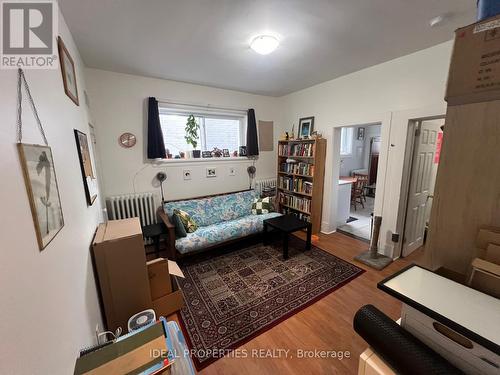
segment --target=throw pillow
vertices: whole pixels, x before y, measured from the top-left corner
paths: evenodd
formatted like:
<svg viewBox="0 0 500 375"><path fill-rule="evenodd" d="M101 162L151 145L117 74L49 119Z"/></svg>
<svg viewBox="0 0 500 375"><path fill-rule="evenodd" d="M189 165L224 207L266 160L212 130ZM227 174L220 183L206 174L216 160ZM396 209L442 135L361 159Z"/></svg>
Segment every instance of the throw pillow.
<svg viewBox="0 0 500 375"><path fill-rule="evenodd" d="M252 214L257 215L266 214L270 212L272 212L273 207L270 201L270 197L265 197L267 198L255 199L253 204L252 205Z"/></svg>
<svg viewBox="0 0 500 375"><path fill-rule="evenodd" d="M187 235L185 227L180 218L177 214L173 214L172 219L173 223L175 226L175 230L176 236L177 238L186 237Z"/></svg>
<svg viewBox="0 0 500 375"><path fill-rule="evenodd" d="M190 216L187 212L177 209L173 209L173 214L178 216L184 226L186 232L190 233L194 232L198 229L198 225L197 224Z"/></svg>

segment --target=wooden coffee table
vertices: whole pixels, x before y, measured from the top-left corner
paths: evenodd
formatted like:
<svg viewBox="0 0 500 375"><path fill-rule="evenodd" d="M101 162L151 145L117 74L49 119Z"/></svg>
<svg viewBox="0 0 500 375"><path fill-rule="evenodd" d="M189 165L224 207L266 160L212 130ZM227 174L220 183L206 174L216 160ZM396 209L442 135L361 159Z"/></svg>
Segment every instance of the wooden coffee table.
<svg viewBox="0 0 500 375"><path fill-rule="evenodd" d="M302 229L307 229L307 236L305 250L311 250L311 240L312 228L312 224L299 219L295 216L289 214L269 219L263 220L264 240L265 245L268 240L268 226L282 233L283 239L283 255L284 259L288 259L288 246L289 234Z"/></svg>

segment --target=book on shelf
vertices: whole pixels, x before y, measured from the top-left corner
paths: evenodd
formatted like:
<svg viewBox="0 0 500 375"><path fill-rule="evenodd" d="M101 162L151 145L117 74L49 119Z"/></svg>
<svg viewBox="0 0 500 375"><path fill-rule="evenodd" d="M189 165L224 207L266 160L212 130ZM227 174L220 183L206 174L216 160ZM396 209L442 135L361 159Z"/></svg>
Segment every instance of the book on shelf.
<svg viewBox="0 0 500 375"><path fill-rule="evenodd" d="M310 213L311 203L311 199L307 198L298 197L293 195L284 193L280 193L279 202L283 205L287 206L290 208L296 209L302 211L306 213Z"/></svg>
<svg viewBox="0 0 500 375"><path fill-rule="evenodd" d="M313 157L315 147L314 143L299 143L295 144L278 144L278 156L285 156L308 157Z"/></svg>
<svg viewBox="0 0 500 375"><path fill-rule="evenodd" d="M287 162L283 163L280 164L280 172L282 172L290 174L294 174L313 177L314 175L314 164L310 163L300 162L289 162L290 159L287 159Z"/></svg>
<svg viewBox="0 0 500 375"><path fill-rule="evenodd" d="M278 187L282 189L298 193L306 194L311 195L312 193L313 183L304 179L300 178L295 178L283 176L278 176Z"/></svg>

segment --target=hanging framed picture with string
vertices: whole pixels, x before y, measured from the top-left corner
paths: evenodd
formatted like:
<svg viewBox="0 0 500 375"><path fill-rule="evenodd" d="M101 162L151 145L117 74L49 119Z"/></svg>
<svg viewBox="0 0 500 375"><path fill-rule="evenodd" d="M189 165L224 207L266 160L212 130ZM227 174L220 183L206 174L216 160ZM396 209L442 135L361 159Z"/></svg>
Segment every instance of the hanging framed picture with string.
<svg viewBox="0 0 500 375"><path fill-rule="evenodd" d="M60 198L52 151L48 143L25 77L23 71L19 68L18 75L18 107L17 130L17 146L35 229L39 249L42 250L50 243L64 226L64 218ZM42 137L44 145L22 143L22 88L25 90Z"/></svg>

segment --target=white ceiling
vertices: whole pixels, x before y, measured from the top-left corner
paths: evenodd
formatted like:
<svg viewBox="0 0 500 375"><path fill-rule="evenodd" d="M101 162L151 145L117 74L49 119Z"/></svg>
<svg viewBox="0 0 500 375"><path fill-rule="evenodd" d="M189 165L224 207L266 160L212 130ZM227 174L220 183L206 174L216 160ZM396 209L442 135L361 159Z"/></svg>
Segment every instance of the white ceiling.
<svg viewBox="0 0 500 375"><path fill-rule="evenodd" d="M292 92L450 40L456 28L474 21L476 0L63 0L59 0L63 14L87 66L112 71L169 79L268 95L279 96ZM249 48L249 41L258 34L271 32L278 36L281 43L276 51L266 56L258 55ZM430 19L440 14L449 14L448 20L441 25L433 28L429 26Z"/></svg>

